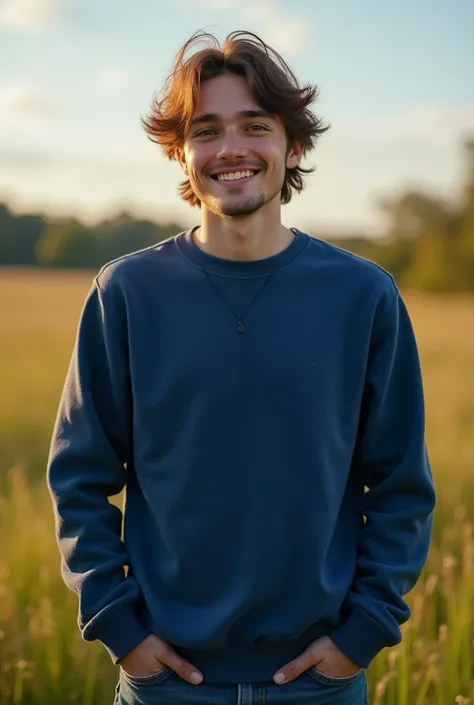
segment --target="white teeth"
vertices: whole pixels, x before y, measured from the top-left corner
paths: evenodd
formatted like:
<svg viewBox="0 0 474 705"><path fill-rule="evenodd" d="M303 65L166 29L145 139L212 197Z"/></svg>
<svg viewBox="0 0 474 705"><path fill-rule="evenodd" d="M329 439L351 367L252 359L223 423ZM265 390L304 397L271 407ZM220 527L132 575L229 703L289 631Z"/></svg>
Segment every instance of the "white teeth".
<svg viewBox="0 0 474 705"><path fill-rule="evenodd" d="M225 173L216 175L218 180L234 180L238 179L249 178L253 176L254 172L249 170L245 171Z"/></svg>

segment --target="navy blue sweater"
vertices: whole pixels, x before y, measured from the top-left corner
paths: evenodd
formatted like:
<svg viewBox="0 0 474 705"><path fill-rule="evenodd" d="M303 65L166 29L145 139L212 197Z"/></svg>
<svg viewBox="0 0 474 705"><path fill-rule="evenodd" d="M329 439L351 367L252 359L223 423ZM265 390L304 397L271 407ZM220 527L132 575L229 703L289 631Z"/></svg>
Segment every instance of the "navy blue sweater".
<svg viewBox="0 0 474 705"><path fill-rule="evenodd" d="M426 561L436 496L424 438L424 402L417 347L406 307L391 275L377 265L299 231L287 249L264 260L240 261L213 257L196 246L189 230L161 244L108 263L97 275L86 300L52 438L48 470L65 582L80 595L79 622L84 639L102 641L115 663L152 632L169 643L202 671L207 682L237 683L271 680L276 670L322 635L328 635L349 658L365 669L382 648L397 644L410 610L403 597L415 584ZM121 511L107 499L126 487L123 533ZM265 286L243 316L244 334L237 332L237 320L265 282Z"/></svg>

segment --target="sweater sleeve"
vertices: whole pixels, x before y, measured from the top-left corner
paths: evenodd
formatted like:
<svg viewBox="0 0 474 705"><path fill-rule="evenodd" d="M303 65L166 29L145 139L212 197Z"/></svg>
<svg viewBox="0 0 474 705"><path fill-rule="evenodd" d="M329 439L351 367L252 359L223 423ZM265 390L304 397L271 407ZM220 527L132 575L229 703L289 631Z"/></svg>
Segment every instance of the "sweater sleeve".
<svg viewBox="0 0 474 705"><path fill-rule="evenodd" d="M415 585L426 562L431 536L433 511L435 506L435 490L425 440L425 423L424 402L419 358L413 330L404 301L397 290L393 302L379 304L374 320L371 346L367 368L364 400L362 406L358 440L353 461L353 468L365 486L363 514L366 519L360 533L357 564L353 583L344 603L345 618L328 636L353 661L365 669L384 647L396 645L402 638L400 626L411 617L410 608L403 598Z"/></svg>
<svg viewBox="0 0 474 705"><path fill-rule="evenodd" d="M96 279L85 302L53 432L47 469L47 480L53 503L56 525L56 536L61 556L62 576L67 586L79 595L79 626L84 639L90 641L97 639L103 643L115 663L148 636L149 631L140 621L137 608L141 599L140 589L134 576L125 576L127 557L121 537L122 513L108 498L119 493L126 484L126 467L131 451L131 407L125 314L120 321L119 296L107 290L108 302Z"/></svg>

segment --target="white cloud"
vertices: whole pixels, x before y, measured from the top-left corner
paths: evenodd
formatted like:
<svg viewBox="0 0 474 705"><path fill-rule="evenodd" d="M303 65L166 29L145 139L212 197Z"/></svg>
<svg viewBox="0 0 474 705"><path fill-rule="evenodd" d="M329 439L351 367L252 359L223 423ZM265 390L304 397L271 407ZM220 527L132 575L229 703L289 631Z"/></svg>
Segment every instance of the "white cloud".
<svg viewBox="0 0 474 705"><path fill-rule="evenodd" d="M461 108L447 105L418 105L410 108L402 113L383 118L358 120L351 119L346 121L342 118L332 121L332 126L327 136L322 137L321 146L324 150L328 142L342 154L350 143L359 153L372 151L374 159L378 156L383 159L384 150L391 150L401 158L403 154L418 153L437 155L440 151L452 150L462 143L463 138L474 134L474 106Z"/></svg>
<svg viewBox="0 0 474 705"><path fill-rule="evenodd" d="M47 26L56 17L58 9L58 0L0 0L0 27L5 27L13 29L34 30Z"/></svg>
<svg viewBox="0 0 474 705"><path fill-rule="evenodd" d="M269 0L243 0L236 4L236 9L246 21L261 23L265 40L276 49L283 53L297 53L306 47L309 39L308 24L296 17L285 13L273 2Z"/></svg>
<svg viewBox="0 0 474 705"><path fill-rule="evenodd" d="M248 29L253 30L254 25L258 25L258 32L262 38L278 51L286 54L297 53L305 49L309 43L309 34L308 23L291 13L287 12L273 0L187 0L187 3L205 9L231 10L239 17L249 23ZM280 1L283 6L283 0Z"/></svg>
<svg viewBox="0 0 474 705"><path fill-rule="evenodd" d="M456 108L445 106L427 105L414 108L402 117L399 124L401 131L413 137L425 140L431 140L437 142L461 138L465 135L474 134L474 107Z"/></svg>
<svg viewBox="0 0 474 705"><path fill-rule="evenodd" d="M265 29L265 40L279 52L291 54L296 53L304 49L308 44L309 34L307 26L301 20L281 17L280 19L272 21Z"/></svg>
<svg viewBox="0 0 474 705"><path fill-rule="evenodd" d="M16 83L13 82L0 85L0 121L5 122L23 120L30 122L37 122L49 118L54 117L56 113L56 108L46 95L42 93L29 84L25 83Z"/></svg>
<svg viewBox="0 0 474 705"><path fill-rule="evenodd" d="M117 94L123 91L130 81L130 73L127 71L118 67L106 67L99 71L96 77L96 85L107 92Z"/></svg>

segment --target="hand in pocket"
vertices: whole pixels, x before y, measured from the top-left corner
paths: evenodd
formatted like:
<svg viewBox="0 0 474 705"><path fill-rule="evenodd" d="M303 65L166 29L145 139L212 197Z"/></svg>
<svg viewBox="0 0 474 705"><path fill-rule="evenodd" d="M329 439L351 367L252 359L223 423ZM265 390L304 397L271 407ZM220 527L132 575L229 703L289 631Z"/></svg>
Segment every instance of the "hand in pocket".
<svg viewBox="0 0 474 705"><path fill-rule="evenodd" d="M154 635L150 635L136 647L119 661L119 665L125 673L133 677L145 677L155 675L163 670L167 667L171 668L178 676L192 684L197 684L201 682L203 678L202 674L191 664L176 653L172 647L166 642Z"/></svg>

